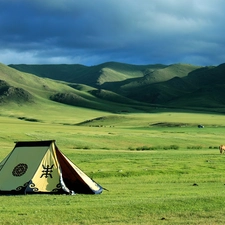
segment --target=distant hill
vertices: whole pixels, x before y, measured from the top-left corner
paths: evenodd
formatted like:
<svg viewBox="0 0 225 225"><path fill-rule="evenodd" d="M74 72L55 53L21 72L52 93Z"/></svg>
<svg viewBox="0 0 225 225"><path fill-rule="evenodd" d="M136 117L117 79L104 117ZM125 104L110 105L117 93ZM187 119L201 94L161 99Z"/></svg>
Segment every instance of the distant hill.
<svg viewBox="0 0 225 225"><path fill-rule="evenodd" d="M153 65L133 65L115 62L108 62L98 65L92 66L76 65L78 64L70 65L63 64L57 65L28 65L24 64L14 65L9 65L9 68L13 68L19 72L28 73L43 78L48 78L56 80L73 89L76 93L71 96L64 92L54 93L50 99L68 104L72 103L72 105L79 101L84 102L80 106L84 107L95 101L117 102L121 104L138 105L148 106L149 105L184 108L225 108L225 96L224 92L225 84L225 63L218 66L209 66L203 67L186 64L181 64L163 65L159 64Z"/></svg>
<svg viewBox="0 0 225 225"><path fill-rule="evenodd" d="M9 104L26 105L32 106L37 105L41 108L49 108L52 103L62 104L71 106L87 108L104 111L113 112L145 110L146 106L145 103L140 103L110 91L105 90L99 91L99 89L86 85L77 83L73 83L45 78L29 73L22 72L6 65L0 63L0 106L5 106Z"/></svg>
<svg viewBox="0 0 225 225"><path fill-rule="evenodd" d="M109 62L98 65L94 66L86 66L77 64L67 65L69 64L47 65L28 65L24 64L14 65L10 65L8 66L23 72L30 73L41 77L48 78L56 80L61 80L72 83L79 83L88 85L93 87L97 87L107 82L114 82L123 81L129 79L143 77L144 73L148 70L160 69L167 66L161 65L133 65L121 63L113 62Z"/></svg>

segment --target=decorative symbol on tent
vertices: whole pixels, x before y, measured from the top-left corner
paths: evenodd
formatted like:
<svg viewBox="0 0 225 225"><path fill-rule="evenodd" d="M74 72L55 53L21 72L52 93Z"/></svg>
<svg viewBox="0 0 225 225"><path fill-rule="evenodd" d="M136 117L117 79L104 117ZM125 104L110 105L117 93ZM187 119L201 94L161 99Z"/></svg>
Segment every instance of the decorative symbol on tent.
<svg viewBox="0 0 225 225"><path fill-rule="evenodd" d="M54 165L54 164L50 167L48 164L46 168L43 164L42 167L43 167L42 174L40 178L42 178L44 175L46 179L49 175L52 179L52 174L50 174L54 171L52 169Z"/></svg>
<svg viewBox="0 0 225 225"><path fill-rule="evenodd" d="M34 183L30 183L29 187L30 187L33 192L38 192L39 189L37 187L36 188Z"/></svg>
<svg viewBox="0 0 225 225"><path fill-rule="evenodd" d="M22 186L18 186L15 190L15 191L19 191L18 192L25 188L26 188L29 183L30 182L28 182L24 183Z"/></svg>
<svg viewBox="0 0 225 225"><path fill-rule="evenodd" d="M12 172L13 176L17 176L17 177L21 176L26 173L27 169L28 169L28 165L23 163L18 164L15 168L14 168Z"/></svg>

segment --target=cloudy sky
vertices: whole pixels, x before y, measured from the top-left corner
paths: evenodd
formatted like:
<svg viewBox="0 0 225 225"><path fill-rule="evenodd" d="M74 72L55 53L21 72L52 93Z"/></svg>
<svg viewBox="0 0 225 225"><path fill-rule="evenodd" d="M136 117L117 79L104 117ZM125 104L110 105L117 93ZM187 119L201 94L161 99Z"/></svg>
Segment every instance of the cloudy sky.
<svg viewBox="0 0 225 225"><path fill-rule="evenodd" d="M0 0L0 62L6 64L43 64L58 63L92 65L113 61L135 64L151 64L160 63L164 64L181 63L188 63L198 65L218 65L225 62L225 0L219 0Z"/></svg>

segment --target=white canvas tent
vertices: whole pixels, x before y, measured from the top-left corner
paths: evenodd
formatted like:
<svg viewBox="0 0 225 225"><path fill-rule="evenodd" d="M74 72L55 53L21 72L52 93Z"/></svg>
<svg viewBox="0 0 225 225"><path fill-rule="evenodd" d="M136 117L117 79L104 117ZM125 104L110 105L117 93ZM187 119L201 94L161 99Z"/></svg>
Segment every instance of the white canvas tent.
<svg viewBox="0 0 225 225"><path fill-rule="evenodd" d="M103 191L102 187L91 179L67 158L57 147L54 140L49 140L47 141L16 142L14 149L11 152L0 164L0 195L7 194L34 194L49 193L60 194L64 193L69 194L77 193L86 194L99 194Z"/></svg>

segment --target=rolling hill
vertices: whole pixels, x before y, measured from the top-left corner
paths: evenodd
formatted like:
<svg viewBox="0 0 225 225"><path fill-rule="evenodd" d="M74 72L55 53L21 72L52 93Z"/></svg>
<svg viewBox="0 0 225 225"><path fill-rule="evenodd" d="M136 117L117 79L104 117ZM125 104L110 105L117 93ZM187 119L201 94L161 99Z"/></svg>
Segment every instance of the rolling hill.
<svg viewBox="0 0 225 225"><path fill-rule="evenodd" d="M154 69L164 68L164 65L150 65L144 66L126 64L114 62L104 63L99 65L87 67L87 66L76 64L69 65L65 64L53 65L28 65L24 64L16 65L8 65L11 67L23 72L34 74L38 76L52 79L57 80L61 80L72 83L79 83L88 85L93 87L97 87L107 82L114 82L121 81L133 78L142 77L145 70Z"/></svg>
<svg viewBox="0 0 225 225"><path fill-rule="evenodd" d="M60 104L76 107L80 107L109 112L134 111L143 110L147 107L144 103L140 104L131 99L125 97L110 91L101 91L97 88L82 84L73 83L45 78L33 74L22 72L0 63L0 105L5 106L9 104L25 105L29 105L33 107L38 105L41 108L48 108L52 105Z"/></svg>
<svg viewBox="0 0 225 225"><path fill-rule="evenodd" d="M159 64L153 65L133 65L115 62L109 62L93 66L76 65L78 64L68 65L64 64L58 65L28 65L24 64L4 66L12 70L16 73L26 74L26 83L30 82L35 84L37 79L42 79L39 83L43 83L43 79L50 82L54 82L54 85L46 85L44 92L47 93L46 88L51 89L46 96L50 100L71 105L75 105L83 107L87 107L104 110L112 103L127 105L130 107L142 107L155 106L185 108L193 108L200 109L209 108L221 111L225 106L225 96L224 92L225 84L225 63L218 66L209 66L203 67L186 64L181 64L163 65ZM61 85L58 91L51 86ZM28 80L27 77L34 77ZM30 91L25 88L24 91Z"/></svg>

